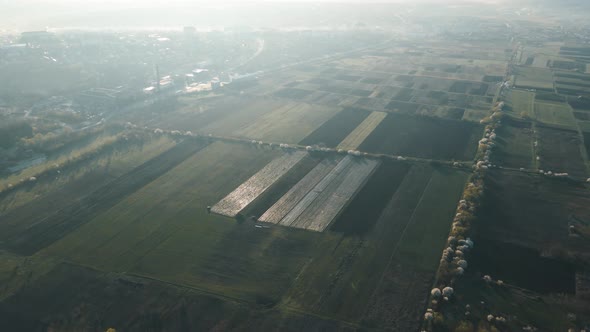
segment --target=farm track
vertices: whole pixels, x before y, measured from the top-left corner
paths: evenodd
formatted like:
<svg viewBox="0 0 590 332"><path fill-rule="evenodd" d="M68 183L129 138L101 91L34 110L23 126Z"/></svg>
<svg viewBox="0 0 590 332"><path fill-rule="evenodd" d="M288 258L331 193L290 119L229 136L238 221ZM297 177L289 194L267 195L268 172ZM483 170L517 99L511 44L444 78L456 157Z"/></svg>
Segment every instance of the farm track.
<svg viewBox="0 0 590 332"><path fill-rule="evenodd" d="M126 197L157 178L206 146L208 144L189 140L185 140L174 147L118 178L97 188L86 196L72 202L68 205L43 215L34 214L35 209L28 206L13 211L2 217L3 221L0 221L0 247L21 255L31 255L53 243L90 220L99 213L113 206Z"/></svg>

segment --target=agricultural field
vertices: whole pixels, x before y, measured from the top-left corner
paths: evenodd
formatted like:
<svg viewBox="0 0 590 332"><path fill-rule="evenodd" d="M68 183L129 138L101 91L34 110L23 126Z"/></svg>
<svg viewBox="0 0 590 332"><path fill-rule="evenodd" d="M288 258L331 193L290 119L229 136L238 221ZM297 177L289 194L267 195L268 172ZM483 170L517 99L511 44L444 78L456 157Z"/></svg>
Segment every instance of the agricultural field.
<svg viewBox="0 0 590 332"><path fill-rule="evenodd" d="M80 161L63 165L58 169L54 169L57 160L49 160L35 167L26 169L0 181L4 187L12 183L17 183L18 179L34 176L38 179L33 183L28 183L24 185L25 190L3 190L0 196L0 213L5 213L9 210L39 199L61 200L67 202L79 196L81 191L86 191L114 178L121 176L150 159L162 153L176 145L174 140L166 136L152 137L147 136L138 140L121 142L114 145L96 155ZM69 158L81 156L94 150L84 146L78 149L58 158L65 162ZM55 200L47 206L59 205Z"/></svg>
<svg viewBox="0 0 590 332"><path fill-rule="evenodd" d="M467 122L447 120L425 117L415 117L398 114L389 114L373 131L359 147L360 150L375 153L381 153L432 159L461 160L468 160L473 159L477 145L477 141L482 137L482 126Z"/></svg>
<svg viewBox="0 0 590 332"><path fill-rule="evenodd" d="M392 162L381 165L351 158L348 167L343 167L340 179L325 187L326 191L343 192L337 195L326 195L325 204L342 206L330 230L322 233L299 230L289 227L256 227L249 221L240 222L213 214L207 214L206 206L224 197L282 154L280 150L258 149L246 144L216 142L201 148L153 181L144 182L143 186L109 207L104 207L87 216L79 216L89 220L39 250L34 257L64 257L70 262L97 269L85 272L73 265L57 267L48 275L37 280L40 290L49 285L58 290L57 280L72 273L93 276L111 284L110 277L97 271L125 271L132 282L121 282L124 287L141 283L156 284L160 281L193 287L199 292L207 292L249 303L274 306L278 312L306 312L313 309L305 304L319 300L314 294L299 294L308 281L317 280L316 291L335 276L318 272L325 268L331 269L341 259L331 260L333 251L340 258L353 257L351 262L336 268L341 273L331 291L322 294L321 311L338 320L357 322L364 318L361 309L371 298L382 272L368 275L362 272L372 265L385 272L382 261L394 251L422 258L410 264L426 276L420 284L411 283L413 291L395 307L413 315L422 309L414 301L420 298L432 277L439 248L433 249L432 243L444 242L456 201L466 178L466 173L449 169ZM362 302L348 308L336 306L341 300L356 296L348 280L361 287ZM317 180L338 163L325 159L317 165L327 165L324 170L311 169ZM369 197L378 197L372 212L365 207L357 211ZM363 209L373 215L369 220L350 217ZM359 191L350 202L343 204L337 199ZM397 286L396 292L409 286L407 279ZM436 198L442 189L446 192L442 201ZM11 302L28 295L24 293L12 297ZM425 227L438 231L422 235ZM399 245L391 242L391 235L398 239ZM285 319L290 320L298 315L288 314ZM203 173L216 175L212 177L202 177ZM330 261L327 267L316 265ZM299 280L293 284L294 277L299 274ZM50 296L40 291L39 297ZM375 190L386 195L376 196ZM417 320L406 323L415 326ZM298 183L293 188L304 186ZM382 307L384 303L372 305Z"/></svg>
<svg viewBox="0 0 590 332"><path fill-rule="evenodd" d="M74 330L85 330L90 323L96 330L104 331L113 327L127 331L151 331L158 330L181 331L194 331L225 330L230 326L234 329L247 330L267 330L300 331L312 326L325 330L355 331L354 327L340 322L295 312L285 312L278 309L257 310L246 303L226 300L203 293L196 289L173 287L167 284L152 280L130 276L118 276L113 274L71 264L64 263L57 266L30 285L0 304L0 318L3 328L13 331L33 331L51 329L65 329L73 326ZM48 322L48 317L61 316L62 320ZM91 310L80 313L80 305ZM193 319L204 315L207 319ZM166 315L158 315L163 311Z"/></svg>
<svg viewBox="0 0 590 332"><path fill-rule="evenodd" d="M337 107L323 106L304 103L296 103L288 102L288 103L259 118L253 123L243 128L236 132L236 136L259 140L289 143L297 143L308 135L333 116L343 109Z"/></svg>
<svg viewBox="0 0 590 332"><path fill-rule="evenodd" d="M492 155L491 161L495 164L506 167L513 168L519 168L532 169L534 165L534 149L532 128L531 123L522 121L512 120L504 120L505 124L496 130L497 137L496 146Z"/></svg>
<svg viewBox="0 0 590 332"><path fill-rule="evenodd" d="M587 221L590 216L588 190L587 185L566 180L508 171L492 171L486 179L486 193L481 209L478 213L477 232L470 271L455 289L460 303L459 308L470 302L476 315L488 313L511 318L505 330L516 330L525 325L541 326L546 330L562 330L570 324L575 323L568 315L574 309L580 320L588 319L590 313L575 296L584 296L581 279L584 274L584 267L588 262L587 252L590 248L584 230L588 228ZM487 283L481 279L481 275L489 275L495 280L502 280L503 284Z"/></svg>
<svg viewBox="0 0 590 332"><path fill-rule="evenodd" d="M308 155L302 151L295 151L284 155L274 160L229 194L211 208L212 212L230 217L234 217L237 215L273 184L277 181L299 162Z"/></svg>
<svg viewBox="0 0 590 332"><path fill-rule="evenodd" d="M590 193L589 189L590 119L589 78L580 69L585 50L536 40L547 31L539 29L527 43L518 36L529 27L520 12L518 28L487 16L480 21L449 20L435 35L413 40L384 29L383 44L357 50L338 45L343 53L319 55L317 48L295 52L289 40L256 29L244 35L269 35L278 52L265 48L245 65L220 72L230 80L211 92L148 97L138 107L104 118L128 129L98 137L113 146L74 166L22 183L10 191L7 184L36 174L34 166L0 183L0 322L36 330L106 330L110 327L127 331L194 330L353 331L493 331L485 318L489 314L508 316L507 331L521 331L524 325L538 326L540 331L564 331L573 324L569 313L575 312L582 323L590 320L586 297L590 292ZM469 269L453 270L453 280L445 282L441 253L459 228L466 230L455 241L471 236L476 246L452 254L469 259ZM431 303L432 286L453 286L455 295ZM429 329L425 308L443 309L433 319L441 329ZM484 325L463 330L450 323L474 322L484 316ZM313 32L288 33L298 40L312 39ZM541 174L538 170L569 173L566 177ZM86 151L81 141L70 149L74 154ZM483 274L505 283L483 281ZM469 303L474 319L464 314Z"/></svg>
<svg viewBox="0 0 590 332"><path fill-rule="evenodd" d="M294 254L293 267L297 268L300 255L304 254L313 237L295 234L292 239L280 244L284 249L271 250L275 236L277 241L285 234L282 230L260 230L247 223L238 223L233 219L207 213L206 207L221 199L281 154L280 151L262 150L240 145L216 142L210 145L192 156L156 180L149 183L114 206L97 215L76 231L46 249L41 253L66 257L71 261L103 270L125 271L216 292L225 295L255 300L253 292L264 298L266 292L256 291L253 287L264 287L270 300L275 297L276 286L284 285L289 272L285 265L279 277L271 272L279 267L270 263ZM289 253L287 244L300 236L304 237L299 250ZM243 280L238 271L250 265L249 277ZM261 240L270 246L266 255L261 252ZM270 280L262 284L255 281L263 275ZM264 260L268 263L261 265L255 262ZM259 266L259 271L253 270L252 266ZM161 269L162 264L166 265L167 269ZM117 260L111 255L117 253Z"/></svg>
<svg viewBox="0 0 590 332"><path fill-rule="evenodd" d="M546 171L551 171L555 173L568 173L572 176L586 178L587 174L587 168L582 153L584 148L579 133L576 131L556 129L551 127L537 126L538 136L538 144L537 153L539 157L539 168Z"/></svg>
<svg viewBox="0 0 590 332"><path fill-rule="evenodd" d="M299 144L308 146L315 145L324 146L333 148L337 146L369 116L370 112L364 110L360 110L352 108L346 108L338 113L302 140Z"/></svg>
<svg viewBox="0 0 590 332"><path fill-rule="evenodd" d="M568 104L562 103L540 103L538 102L534 104L535 110L535 115L537 120L544 123L566 128L575 129L577 128L575 119L571 108Z"/></svg>
<svg viewBox="0 0 590 332"><path fill-rule="evenodd" d="M285 226L299 228L321 232L327 228L333 220L357 192L378 165L378 161L372 160L359 160L347 155L336 163L331 160L319 164L267 211L261 216L260 220Z"/></svg>
<svg viewBox="0 0 590 332"><path fill-rule="evenodd" d="M133 169L129 172L112 180L105 186L99 187L85 196L81 196L64 207L54 208L42 214L37 213L42 209L35 204L51 204L51 197L46 201L35 201L16 209L10 211L4 215L4 222L0 224L2 248L17 253L25 255L31 255L59 240L87 222L95 215L111 207L119 201L137 190L147 183L155 179L206 145L206 143L188 140L182 143Z"/></svg>
<svg viewBox="0 0 590 332"><path fill-rule="evenodd" d="M384 112L372 112L362 123L341 142L336 148L347 150L353 150L358 148L362 143L381 122L388 114Z"/></svg>
<svg viewBox="0 0 590 332"><path fill-rule="evenodd" d="M299 181L259 218L259 221L276 224L280 223L289 212L323 179L342 161L342 158L325 158Z"/></svg>
<svg viewBox="0 0 590 332"><path fill-rule="evenodd" d="M242 125L248 124L258 117L266 114L284 105L279 101L273 101L272 99L256 98L248 96L230 96L215 96L207 98L201 98L197 99L184 97L172 102L172 109L167 112L162 113L158 113L149 119L144 119L137 124L168 130L174 130L209 133L215 133L225 129L230 133L238 131ZM139 117L134 117L136 123Z"/></svg>
<svg viewBox="0 0 590 332"><path fill-rule="evenodd" d="M553 91L554 87L552 70L546 69L535 68L525 67L517 67L515 74L515 86L520 88L527 89L533 89L540 90Z"/></svg>
<svg viewBox="0 0 590 332"><path fill-rule="evenodd" d="M243 138L286 143L297 143L341 110L341 108L330 105L314 105L302 102L288 101L279 98L259 97L247 96L216 96L199 99L189 99L185 97L180 99L174 109L146 122L150 127L171 130L189 131L196 134L207 134L233 136ZM293 123L299 124L295 127Z"/></svg>
<svg viewBox="0 0 590 332"><path fill-rule="evenodd" d="M413 330L419 323L418 316L424 303L421 295L431 286L434 270L438 264L439 254L435 249L444 243L454 211L453 203L458 198L466 179L465 173L419 165L412 166L401 163L384 162L332 226L334 232L345 234L343 239L323 242L321 251L325 253L311 261L283 300L285 305L301 309L313 309L322 314L350 320L362 320L365 324L387 328L398 328L402 330ZM399 264L404 264L404 269L399 270ZM335 236L329 233L325 236Z"/></svg>
<svg viewBox="0 0 590 332"><path fill-rule="evenodd" d="M534 104L535 106L535 93L533 92L521 90L510 90L508 102L510 106L509 111L516 116L521 117L527 117L532 119L536 118Z"/></svg>
<svg viewBox="0 0 590 332"><path fill-rule="evenodd" d="M290 82L287 86L273 95L292 100L324 105L337 105L343 107L353 107L382 112L397 112L412 115L419 115L458 120L462 119L477 122L485 116L473 117L463 117L466 110L486 111L490 110L506 69L505 63L501 61L474 60L470 62L459 59L448 59L448 63L429 63L437 59L415 56L416 63L408 64L406 69L373 67L376 61L381 64L407 60L404 53L389 53L395 58L384 58L371 56L353 57L333 61L314 69L322 73L318 76L300 77L301 80ZM408 72L407 68L423 69ZM452 60L462 64L451 65ZM489 65L490 71L483 69Z"/></svg>

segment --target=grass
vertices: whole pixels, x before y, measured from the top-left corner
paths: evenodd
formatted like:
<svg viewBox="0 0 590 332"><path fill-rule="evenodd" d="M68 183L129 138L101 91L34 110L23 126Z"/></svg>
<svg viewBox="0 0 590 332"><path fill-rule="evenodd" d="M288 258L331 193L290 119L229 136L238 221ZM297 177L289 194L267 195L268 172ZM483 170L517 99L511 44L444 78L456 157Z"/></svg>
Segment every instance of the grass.
<svg viewBox="0 0 590 332"><path fill-rule="evenodd" d="M57 174L53 174L45 179L41 179L20 189L4 194L0 202L0 212L4 213L11 209L19 207L37 199L52 194L56 197L69 197L63 202L74 199L84 191L93 188L94 183L99 184L121 175L127 172L175 145L175 141L163 136L145 139L140 142L129 143L121 146L117 146L112 150L71 167L62 170ZM77 185L75 183L88 183L77 187L78 193L72 197L63 192L64 187ZM87 181L91 178L101 178L97 181Z"/></svg>
<svg viewBox="0 0 590 332"><path fill-rule="evenodd" d="M31 278L31 282L20 291L0 304L0 319L3 329L10 331L39 331L46 330L48 326L59 331L78 331L87 329L92 324L92 330L105 331L110 328L127 331L195 331L238 330L248 331L257 330L277 330L300 331L305 330L310 326L320 326L326 330L355 331L352 327L330 320L298 312L257 306L213 296L193 288L177 287L152 279L139 278L128 274L118 274L99 271L71 264L64 263L58 265L40 278ZM91 310L80 310L80 308L91 308Z"/></svg>
<svg viewBox="0 0 590 332"><path fill-rule="evenodd" d="M573 292L574 282L573 273L584 269L589 260L584 254L589 248L588 241L579 237L570 236L567 229L571 225L579 227L585 224L590 216L588 189L585 184L510 171L493 170L486 175L485 194L477 214L477 224L472 262L465 276L454 286L457 303L452 306L445 306L445 319L449 321L465 319L464 305L471 304L470 320L485 321L488 314L506 317L508 321L501 331L521 331L523 326L530 325L549 331L558 331L576 327L577 323L587 321L590 314L586 301L581 297L562 294ZM500 279L504 281L504 286L486 283L480 278L487 273L495 280ZM576 322L567 319L568 313L576 313Z"/></svg>
<svg viewBox="0 0 590 332"><path fill-rule="evenodd" d="M477 143L481 136L482 127L478 125L468 122L425 117L417 117L399 114L389 114L360 146L359 150L375 153L383 153L397 155L436 159L470 160L474 157Z"/></svg>
<svg viewBox="0 0 590 332"><path fill-rule="evenodd" d="M552 296L541 296L519 288L508 286L500 287L486 284L477 273L469 273L464 278L455 288L458 302L455 308L459 308L457 312L446 313L446 317L463 318L465 305L470 304L471 308L471 319L486 321L486 317L491 313L497 316L512 317L504 327L504 331L521 331L523 326L536 326L548 331L558 331L567 330L575 325L568 321L567 316L569 309L564 305L565 299Z"/></svg>
<svg viewBox="0 0 590 332"><path fill-rule="evenodd" d="M205 208L220 199L278 155L278 151L260 150L232 144L214 143L159 178L96 217L85 225L45 250L42 254L61 256L78 263L110 271L126 271L148 276L254 302L276 300L285 286L300 267L308 252L314 245L314 236L281 228L273 229L259 229L246 222L241 224L231 219L207 213Z"/></svg>
<svg viewBox="0 0 590 332"><path fill-rule="evenodd" d="M568 231L569 224L574 223L578 220L587 220L590 216L590 197L585 184L568 182L562 179L550 179L537 175L508 171L492 171L486 179L486 193L477 219L477 230L481 237L513 243L529 248L544 252L546 257L550 257L554 248L561 248L574 252L587 250L589 244L569 236Z"/></svg>
<svg viewBox="0 0 590 332"><path fill-rule="evenodd" d="M584 158L582 153L584 148L578 131L557 129L549 127L537 126L539 135L538 143L539 141L538 153L540 160L540 168L546 171L559 172L566 172L573 176L583 178L587 178L587 168L585 164Z"/></svg>
<svg viewBox="0 0 590 332"><path fill-rule="evenodd" d="M568 104L564 103L541 103L537 102L535 105L535 112L537 120L546 123L570 128L575 129L577 124L575 119L573 115L573 110Z"/></svg>
<svg viewBox="0 0 590 332"><path fill-rule="evenodd" d="M515 86L526 89L553 90L554 87L553 82L553 75L551 70L541 68L521 67L517 67L516 70Z"/></svg>
<svg viewBox="0 0 590 332"><path fill-rule="evenodd" d="M390 177L381 177L382 181L389 183L394 189L383 191L383 186L376 186L370 179L368 183L372 188L387 195L385 204L379 203L380 213L371 213L373 220L356 219L357 227L351 221L337 221L334 226L337 231L347 229L363 230L359 232L347 232L342 235L335 233L326 233L316 257L310 260L284 299L283 305L309 310L315 310L327 315L347 320L360 320L373 294L377 294L376 290L393 254L409 254L412 258L412 269L425 270L433 275L436 268L455 208L466 178L464 173L417 165L408 170L401 165L391 168L392 165L384 164L391 172ZM401 305L420 306L419 302L396 299L391 301L397 309ZM423 296L421 289L414 293L409 289L406 293L414 300ZM346 209L341 218L349 218L356 213ZM363 189L363 196L357 196L356 200L366 200L367 192ZM353 200L348 208L358 208L358 204ZM397 285L397 290L403 290L406 285ZM383 174L383 167L375 174ZM363 223L370 223L370 227L363 227Z"/></svg>
<svg viewBox="0 0 590 332"><path fill-rule="evenodd" d="M313 105L304 103L288 102L269 113L265 114L242 129L236 132L236 135L245 137L251 139L289 143L297 143L308 135L341 110L339 107Z"/></svg>
<svg viewBox="0 0 590 332"><path fill-rule="evenodd" d="M492 156L492 162L502 166L514 168L527 168L529 169L534 167L532 132L530 123L505 120L505 124L501 126L496 130L497 138L496 142L497 146Z"/></svg>
<svg viewBox="0 0 590 332"><path fill-rule="evenodd" d="M512 110L518 117L523 115L529 118L535 118L535 111L534 106L535 94L534 92L519 90L511 90L511 95L510 99Z"/></svg>
<svg viewBox="0 0 590 332"><path fill-rule="evenodd" d="M435 270L440 259L440 252L444 245L458 200L462 192L467 177L466 173L452 171L445 169L435 169L411 218L399 247L399 255L417 268L428 270Z"/></svg>
<svg viewBox="0 0 590 332"><path fill-rule="evenodd" d="M43 205L52 202L39 201L40 206L36 201L29 205L11 211L3 216L3 220L0 224L2 247L20 254L31 255L58 240L87 222L103 210L107 209L153 180L204 147L208 143L191 140L186 140L165 152L135 168L126 174L89 189L81 190L73 200L61 206L53 206L43 209Z"/></svg>
<svg viewBox="0 0 590 332"><path fill-rule="evenodd" d="M244 97L231 97L227 98L221 102L215 101L210 105L205 105L203 112L197 112L181 122L185 125L175 122L175 125L179 125L183 127L176 127L171 129L190 130L197 133L231 136L235 136L240 132L253 125L261 118L270 114L284 105L284 101L267 98L253 97L248 96ZM164 121L170 121L169 118L175 118L171 115L166 117Z"/></svg>

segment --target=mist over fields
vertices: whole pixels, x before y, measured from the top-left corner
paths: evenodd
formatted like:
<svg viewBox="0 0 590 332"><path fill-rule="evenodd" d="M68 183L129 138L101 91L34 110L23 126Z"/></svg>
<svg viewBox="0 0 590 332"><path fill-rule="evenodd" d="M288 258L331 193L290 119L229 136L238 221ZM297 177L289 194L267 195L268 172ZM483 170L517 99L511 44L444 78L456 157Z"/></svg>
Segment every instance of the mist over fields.
<svg viewBox="0 0 590 332"><path fill-rule="evenodd" d="M0 0L0 332L85 331L108 332L244 331L499 332L590 331L590 21L590 1L514 0L341 0L205 1L175 0Z"/></svg>

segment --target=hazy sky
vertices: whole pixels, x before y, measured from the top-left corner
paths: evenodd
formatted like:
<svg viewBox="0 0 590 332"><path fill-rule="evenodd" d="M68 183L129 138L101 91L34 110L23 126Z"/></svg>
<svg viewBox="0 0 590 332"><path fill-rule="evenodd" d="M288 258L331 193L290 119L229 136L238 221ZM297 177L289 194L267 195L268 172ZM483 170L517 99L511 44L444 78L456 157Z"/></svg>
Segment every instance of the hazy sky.
<svg viewBox="0 0 590 332"><path fill-rule="evenodd" d="M220 25L237 24L247 24L245 19L258 19L258 24L263 25L284 14L279 10L275 10L270 17L255 13L270 8L263 3L272 4L297 3L301 4L336 3L354 3L359 5L373 3L421 4L427 3L446 4L469 3L499 3L507 0L0 0L0 29L11 29L20 30L71 27L94 26L121 26L127 24L131 26L142 25L141 19L154 25L187 24L195 25L204 24L209 25L219 23ZM325 12L326 16L340 15L330 10ZM305 7L300 7L299 17L304 17ZM204 9L214 10L217 16L213 17L210 10L204 13ZM290 9L286 15L296 16L297 14ZM244 6L250 11L250 16L243 10ZM318 21L321 17L309 18ZM236 9L234 5L239 5L240 9ZM159 14L154 17L154 13Z"/></svg>
<svg viewBox="0 0 590 332"><path fill-rule="evenodd" d="M82 1L76 0L20 0L16 1L12 0L0 0L0 5L9 4L29 5L37 3L62 5L65 4L85 5L90 3L99 4L145 6L149 6L165 4L193 4L198 3L215 5L236 3L240 4L260 2L290 2L294 3L301 2L346 2L365 3L369 2L392 3L405 3L428 2L440 3L473 2L491 3L498 2L502 0L217 0L213 1L209 0L86 0Z"/></svg>

